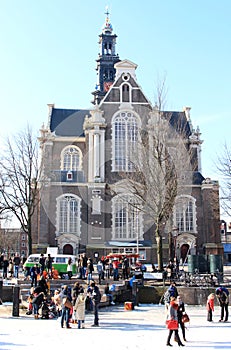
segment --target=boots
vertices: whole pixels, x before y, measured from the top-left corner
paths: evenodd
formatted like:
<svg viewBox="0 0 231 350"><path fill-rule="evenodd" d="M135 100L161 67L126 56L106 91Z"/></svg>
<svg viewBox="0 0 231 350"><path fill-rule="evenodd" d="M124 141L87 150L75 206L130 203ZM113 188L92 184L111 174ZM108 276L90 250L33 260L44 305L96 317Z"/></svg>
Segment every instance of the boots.
<svg viewBox="0 0 231 350"><path fill-rule="evenodd" d="M184 345L179 339L178 346L184 346Z"/></svg>

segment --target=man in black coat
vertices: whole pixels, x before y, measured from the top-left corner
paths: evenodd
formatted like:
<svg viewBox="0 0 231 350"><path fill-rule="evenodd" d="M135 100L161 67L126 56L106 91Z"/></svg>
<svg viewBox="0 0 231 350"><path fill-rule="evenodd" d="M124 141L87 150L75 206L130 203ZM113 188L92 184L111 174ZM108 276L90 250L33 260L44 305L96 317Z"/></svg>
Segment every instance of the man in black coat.
<svg viewBox="0 0 231 350"><path fill-rule="evenodd" d="M96 286L95 282L92 282L91 285L91 294L93 302L94 310L94 324L91 326L96 327L100 326L99 325L99 320L98 309L101 298L101 294L99 289L98 286Z"/></svg>
<svg viewBox="0 0 231 350"><path fill-rule="evenodd" d="M215 292L217 299L221 308L221 317L219 321L220 322L226 322L228 321L228 317L229 313L228 314L229 298L229 292L227 288L223 287L218 287ZM225 315L225 319L224 317Z"/></svg>

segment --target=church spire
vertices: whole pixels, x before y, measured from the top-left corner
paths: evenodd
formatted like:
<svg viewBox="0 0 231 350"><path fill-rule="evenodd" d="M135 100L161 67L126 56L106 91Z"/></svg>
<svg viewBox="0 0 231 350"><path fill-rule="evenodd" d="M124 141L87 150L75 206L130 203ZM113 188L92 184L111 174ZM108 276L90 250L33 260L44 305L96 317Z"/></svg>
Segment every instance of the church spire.
<svg viewBox="0 0 231 350"><path fill-rule="evenodd" d="M115 79L115 75L116 71L113 65L119 61L120 61L118 54L116 54L116 41L117 35L113 34L113 28L109 18L109 12L107 7L105 13L106 17L104 25L103 25L101 34L99 36L99 48L100 50L98 55L96 71L97 71L97 82L95 90L92 94L94 95L94 99L93 104L99 103L105 95L113 83Z"/></svg>

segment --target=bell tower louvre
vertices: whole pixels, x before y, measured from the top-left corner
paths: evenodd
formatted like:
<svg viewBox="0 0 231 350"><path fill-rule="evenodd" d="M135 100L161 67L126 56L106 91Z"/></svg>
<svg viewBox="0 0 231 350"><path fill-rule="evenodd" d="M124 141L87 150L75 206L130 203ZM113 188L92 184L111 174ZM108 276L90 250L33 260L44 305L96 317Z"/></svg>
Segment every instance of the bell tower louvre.
<svg viewBox="0 0 231 350"><path fill-rule="evenodd" d="M108 8L105 14L106 14L106 19L104 24L102 28L102 32L99 36L99 52L97 60L96 59L97 65L96 69L97 73L97 81L94 93L92 93L94 96L93 104L99 104L102 99L106 94L115 80L115 75L116 71L114 65L120 61L118 54L116 54L116 41L117 35L113 33L113 28L110 22Z"/></svg>

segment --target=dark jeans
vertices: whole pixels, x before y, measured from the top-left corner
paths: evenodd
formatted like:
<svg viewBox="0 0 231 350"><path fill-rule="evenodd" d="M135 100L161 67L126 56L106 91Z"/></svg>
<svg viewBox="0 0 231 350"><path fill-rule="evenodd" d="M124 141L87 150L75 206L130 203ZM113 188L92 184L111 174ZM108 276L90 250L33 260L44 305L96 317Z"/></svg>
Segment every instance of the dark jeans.
<svg viewBox="0 0 231 350"><path fill-rule="evenodd" d="M98 311L98 307L99 303L98 302L94 302L94 325L98 325L99 323Z"/></svg>
<svg viewBox="0 0 231 350"><path fill-rule="evenodd" d="M62 310L61 319L61 327L65 326L64 325L64 320L66 324L66 327L69 327L70 311L70 309L66 307L65 306Z"/></svg>
<svg viewBox="0 0 231 350"><path fill-rule="evenodd" d="M209 309L208 312L207 317L207 321L211 322L212 320L212 309Z"/></svg>
<svg viewBox="0 0 231 350"><path fill-rule="evenodd" d="M32 304L33 308L33 313L34 315L38 315L39 313L39 305L35 303Z"/></svg>
<svg viewBox="0 0 231 350"><path fill-rule="evenodd" d="M220 305L221 309L221 320L227 321L228 319L228 315L229 315L228 311L228 307L229 303L224 303ZM225 319L224 317L225 315Z"/></svg>
<svg viewBox="0 0 231 350"><path fill-rule="evenodd" d="M185 325L181 320L179 321L178 322L180 326L182 331L183 339L185 339Z"/></svg>

